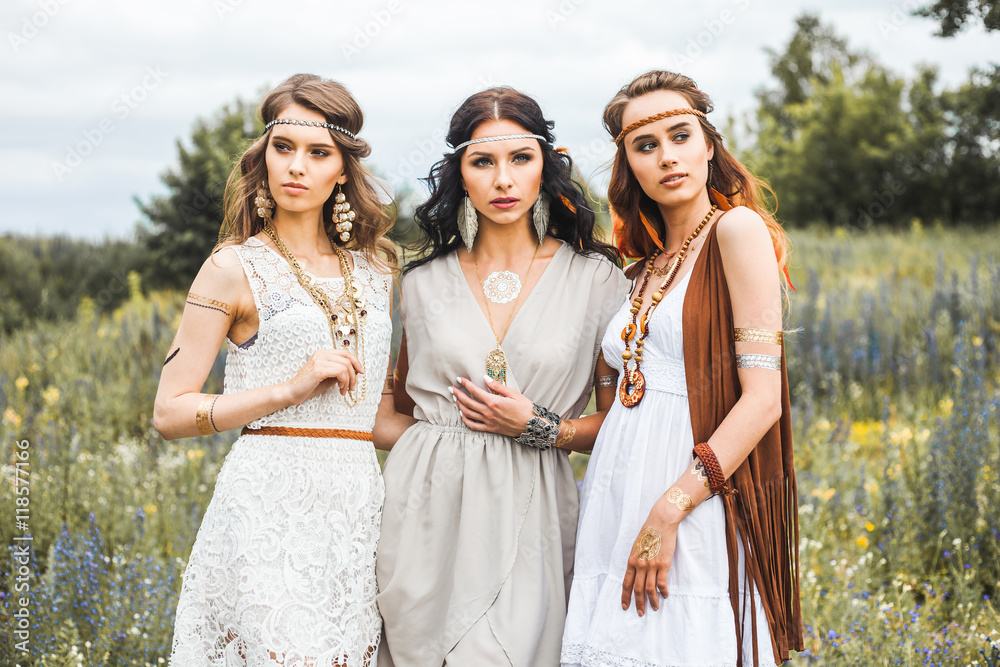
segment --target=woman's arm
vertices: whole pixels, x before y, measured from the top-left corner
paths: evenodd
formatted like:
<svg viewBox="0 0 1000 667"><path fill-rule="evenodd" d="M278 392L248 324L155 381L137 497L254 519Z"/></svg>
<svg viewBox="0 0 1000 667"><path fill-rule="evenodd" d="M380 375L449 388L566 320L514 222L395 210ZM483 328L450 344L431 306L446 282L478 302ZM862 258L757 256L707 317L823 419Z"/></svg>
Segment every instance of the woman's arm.
<svg viewBox="0 0 1000 667"><path fill-rule="evenodd" d="M256 307L240 263L233 250L223 249L205 262L192 284L177 332L163 366L154 406L154 426L165 439L203 435L239 427L286 406L299 403L337 384L343 393L354 387L356 372L363 372L357 359L348 352L340 350L319 350L310 358L291 381L228 395L206 395L201 392L222 343L229 332L250 333L257 321Z"/></svg>
<svg viewBox="0 0 1000 667"><path fill-rule="evenodd" d="M778 268L771 239L763 220L751 210L739 206L720 218L717 234L729 289L735 327L780 332L782 327L782 307ZM623 584L622 605L626 610L633 596L640 616L644 613L647 598L654 611L659 605L657 594L667 596L667 574L671 565L678 524L696 507L711 495L706 471L700 459L694 459L685 472L668 487L652 509L635 543ZM715 455L726 479L736 470L781 415L781 373L760 365L738 369L742 392L740 398L707 443ZM760 342L736 342L736 354L780 355L780 348L776 344Z"/></svg>
<svg viewBox="0 0 1000 667"><path fill-rule="evenodd" d="M452 394L461 412L463 421L471 430L491 432L515 438L525 432L529 420L534 417L533 402L515 390L484 376L484 383L494 394L486 392L468 379L458 378L457 382L465 392L451 387ZM607 413L615 399L615 384L604 386L610 378L617 378L616 372L600 356L595 369L596 412L585 417L562 420L555 446L570 451L590 451L595 443L597 435Z"/></svg>
<svg viewBox="0 0 1000 667"><path fill-rule="evenodd" d="M397 377L401 364L403 368L402 380L394 378L393 370L390 364L378 409L373 434L374 446L378 449L389 451L404 432L418 421L412 417L413 402L405 392L405 373L406 365L405 336L403 337L397 362ZM408 414L397 410L397 403L400 399L400 393L408 404Z"/></svg>

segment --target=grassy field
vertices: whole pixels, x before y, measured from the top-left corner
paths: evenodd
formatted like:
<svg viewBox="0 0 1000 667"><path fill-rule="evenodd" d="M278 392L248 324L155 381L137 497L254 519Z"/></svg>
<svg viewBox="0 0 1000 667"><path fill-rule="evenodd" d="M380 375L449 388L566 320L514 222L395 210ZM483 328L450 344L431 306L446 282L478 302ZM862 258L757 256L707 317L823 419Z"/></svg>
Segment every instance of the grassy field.
<svg viewBox="0 0 1000 667"><path fill-rule="evenodd" d="M1000 437L998 415L1000 394L1000 230L924 229L917 225L905 232L795 231L788 329L799 330L787 342L800 495L801 592L808 647L794 662L827 665L1000 664L1000 615L995 597L1000 591ZM33 534L28 593L18 588L16 564L9 558L0 563L0 614L5 628L16 627L17 597L30 596L31 657L16 653L13 632L0 636L0 663L30 665L157 665L167 658L181 573L224 456L236 433L165 443L150 426L158 372L179 318L182 294L144 294L133 278L131 299L110 316L99 317L85 300L73 320L18 330L0 346L0 436L4 449L0 539L9 546L23 531L15 522L14 483L18 452L30 461L29 530ZM207 391L221 391L220 355ZM581 476L587 457L573 456Z"/></svg>

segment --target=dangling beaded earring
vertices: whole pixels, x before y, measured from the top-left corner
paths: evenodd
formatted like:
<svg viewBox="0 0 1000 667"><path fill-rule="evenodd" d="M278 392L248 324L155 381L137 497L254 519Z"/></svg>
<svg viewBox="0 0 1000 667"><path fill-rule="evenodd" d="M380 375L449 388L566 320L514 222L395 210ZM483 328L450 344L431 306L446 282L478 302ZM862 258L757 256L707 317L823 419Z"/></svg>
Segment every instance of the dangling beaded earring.
<svg viewBox="0 0 1000 667"><path fill-rule="evenodd" d="M533 208L532 215L534 226L538 236L539 244L542 244L548 229L549 221L550 208L548 195L543 191L540 190L538 198Z"/></svg>
<svg viewBox="0 0 1000 667"><path fill-rule="evenodd" d="M339 234L339 238L341 242L346 243L350 240L350 235L356 215L347 201L339 183L337 185L337 191L334 198L335 203L333 209L332 219L335 224L335 229Z"/></svg>
<svg viewBox="0 0 1000 667"><path fill-rule="evenodd" d="M712 188L713 172L713 168L711 160L708 162L709 170L709 174L707 184L710 190Z"/></svg>
<svg viewBox="0 0 1000 667"><path fill-rule="evenodd" d="M266 180L262 180L261 185L258 187L254 204L257 208L257 216L264 219L271 219L271 213L275 207L275 203L270 194L269 188Z"/></svg>

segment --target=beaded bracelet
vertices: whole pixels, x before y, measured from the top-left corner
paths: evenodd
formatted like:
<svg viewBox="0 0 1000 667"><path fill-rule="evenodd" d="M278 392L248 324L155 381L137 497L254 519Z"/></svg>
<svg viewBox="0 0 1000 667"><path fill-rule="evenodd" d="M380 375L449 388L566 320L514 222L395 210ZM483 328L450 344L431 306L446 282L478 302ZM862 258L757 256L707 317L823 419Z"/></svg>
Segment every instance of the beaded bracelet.
<svg viewBox="0 0 1000 667"><path fill-rule="evenodd" d="M704 466L709 482L709 487L713 494L721 494L726 492L726 480L721 467L713 451L705 442L696 445L693 450L694 456L698 458Z"/></svg>

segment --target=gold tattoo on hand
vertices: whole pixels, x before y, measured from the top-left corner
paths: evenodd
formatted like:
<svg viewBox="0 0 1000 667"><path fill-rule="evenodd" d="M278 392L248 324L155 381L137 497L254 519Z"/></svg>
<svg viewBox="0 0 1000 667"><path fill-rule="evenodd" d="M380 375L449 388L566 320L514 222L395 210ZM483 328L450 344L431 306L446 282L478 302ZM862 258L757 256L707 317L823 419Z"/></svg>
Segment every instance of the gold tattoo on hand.
<svg viewBox="0 0 1000 667"><path fill-rule="evenodd" d="M704 465L700 459L696 459L695 466L691 469L691 474L696 476L699 481L702 482L705 488L711 488L709 479L706 474Z"/></svg>
<svg viewBox="0 0 1000 667"><path fill-rule="evenodd" d="M555 448L561 448L570 443L574 439L577 429L575 425L570 420L566 419L561 422L566 425L565 431L561 433L554 444Z"/></svg>
<svg viewBox="0 0 1000 667"><path fill-rule="evenodd" d="M645 561L651 560L658 554L661 544L661 538L657 531L650 526L646 526L640 534L636 542L635 553L637 559Z"/></svg>
<svg viewBox="0 0 1000 667"><path fill-rule="evenodd" d="M315 358L310 358L305 365L301 368L299 370L291 380L291 384L297 384L302 382L306 377L315 367Z"/></svg>
<svg viewBox="0 0 1000 667"><path fill-rule="evenodd" d="M220 312L227 316L231 316L232 310L229 304L193 293L194 292L188 292L186 303Z"/></svg>
<svg viewBox="0 0 1000 667"><path fill-rule="evenodd" d="M686 512L691 511L694 507L693 498L678 487L672 487L665 493L667 501L679 508L682 511Z"/></svg>

